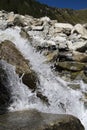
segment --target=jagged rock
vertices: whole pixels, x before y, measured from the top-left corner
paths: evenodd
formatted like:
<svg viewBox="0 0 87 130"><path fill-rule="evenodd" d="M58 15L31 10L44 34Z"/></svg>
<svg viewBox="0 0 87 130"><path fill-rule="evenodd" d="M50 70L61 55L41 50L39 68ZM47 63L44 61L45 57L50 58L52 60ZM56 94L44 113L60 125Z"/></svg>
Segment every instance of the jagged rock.
<svg viewBox="0 0 87 130"><path fill-rule="evenodd" d="M46 52L43 54L45 55L47 59L46 62L55 62L57 60L58 56L58 50L53 51L51 53L51 51L46 54Z"/></svg>
<svg viewBox="0 0 87 130"><path fill-rule="evenodd" d="M59 52L59 53L58 57L59 61L73 61L73 56L71 51L64 51L62 52L63 51Z"/></svg>
<svg viewBox="0 0 87 130"><path fill-rule="evenodd" d="M65 37L58 35L55 37L50 38L55 41L61 43L59 42L64 43L66 41L66 37Z"/></svg>
<svg viewBox="0 0 87 130"><path fill-rule="evenodd" d="M0 28L1 30L5 30L7 27L7 22L4 20L0 20Z"/></svg>
<svg viewBox="0 0 87 130"><path fill-rule="evenodd" d="M36 87L37 77L35 72L32 70L28 64L29 64L28 61L25 60L21 53L17 50L15 46L11 41L6 40L1 43L0 44L0 59L2 59L6 61L16 67L16 72L20 75L18 76L22 76L24 74L23 78L23 82L28 86L30 87L28 88L35 89Z"/></svg>
<svg viewBox="0 0 87 130"><path fill-rule="evenodd" d="M22 38L29 40L31 43L32 39L31 37L24 28L21 28L20 34Z"/></svg>
<svg viewBox="0 0 87 130"><path fill-rule="evenodd" d="M72 34L68 37L68 40L72 42L72 43L77 42L81 42L85 40L81 38L81 34L74 33Z"/></svg>
<svg viewBox="0 0 87 130"><path fill-rule="evenodd" d="M15 18L15 16L14 12L10 12L9 14L8 12L7 18L7 22L13 22Z"/></svg>
<svg viewBox="0 0 87 130"><path fill-rule="evenodd" d="M56 45L55 41L49 40L48 40L44 43L48 46L55 46Z"/></svg>
<svg viewBox="0 0 87 130"><path fill-rule="evenodd" d="M87 41L82 41L71 43L73 42L69 41L67 43L68 48L71 50L83 52L85 52L87 48Z"/></svg>
<svg viewBox="0 0 87 130"><path fill-rule="evenodd" d="M32 30L35 31L43 31L44 27L42 26L32 26Z"/></svg>
<svg viewBox="0 0 87 130"><path fill-rule="evenodd" d="M5 20L6 22L7 18L7 14L9 14L5 11L3 10L1 11L0 12L0 20Z"/></svg>
<svg viewBox="0 0 87 130"><path fill-rule="evenodd" d="M72 35L71 34L71 30L69 29L63 29L63 31L62 32L68 36Z"/></svg>
<svg viewBox="0 0 87 130"><path fill-rule="evenodd" d="M49 17L45 16L46 17L43 17L39 20L45 23L46 22L50 22L51 21Z"/></svg>
<svg viewBox="0 0 87 130"><path fill-rule="evenodd" d="M43 21L39 20L41 19L37 19L33 21L32 19L33 22L32 23L33 26L42 26L43 25Z"/></svg>
<svg viewBox="0 0 87 130"><path fill-rule="evenodd" d="M55 28L60 28L68 30L66 29L71 30L73 29L73 26L70 24L66 23L55 23L54 27L55 25Z"/></svg>
<svg viewBox="0 0 87 130"><path fill-rule="evenodd" d="M62 42L58 43L58 49L63 51L68 50L68 46L67 46L66 42L60 43Z"/></svg>
<svg viewBox="0 0 87 130"><path fill-rule="evenodd" d="M36 93L37 97L38 97L44 102L42 103L47 103L45 104L50 105L49 102L48 98L44 95L41 93L43 92L37 91L37 95Z"/></svg>
<svg viewBox="0 0 87 130"><path fill-rule="evenodd" d="M76 50L76 51L83 52L85 53L87 50L87 41L86 41L82 43L82 46L79 46Z"/></svg>
<svg viewBox="0 0 87 130"><path fill-rule="evenodd" d="M45 40L46 38L47 40L50 32L49 31L51 26L50 25L48 22L46 22L43 24L44 28L43 32Z"/></svg>
<svg viewBox="0 0 87 130"><path fill-rule="evenodd" d="M47 40L43 41L43 43L41 44L39 43L38 45L38 43L34 45L36 45L36 49L41 52L45 51L44 52L44 53L46 56L50 53L53 53L51 51L55 50L54 51L57 49L57 46L55 42L50 40L45 41Z"/></svg>
<svg viewBox="0 0 87 130"><path fill-rule="evenodd" d="M25 18L20 15L16 15L14 19L13 23L15 26L19 26L23 27L27 25L26 24L24 20L24 19Z"/></svg>
<svg viewBox="0 0 87 130"><path fill-rule="evenodd" d="M76 83L77 84L72 84L72 83L67 86L75 90L80 90L80 84Z"/></svg>
<svg viewBox="0 0 87 130"><path fill-rule="evenodd" d="M59 69L66 70L76 72L83 70L84 70L85 66L85 65L86 64L77 62L73 62L63 61L65 62L60 62L56 63L56 68L61 68Z"/></svg>
<svg viewBox="0 0 87 130"><path fill-rule="evenodd" d="M84 28L85 27L80 24L76 24L72 30L71 33L75 33L74 32L82 35L80 36L85 39L87 39L87 30Z"/></svg>
<svg viewBox="0 0 87 130"><path fill-rule="evenodd" d="M76 117L69 115L64 115L43 113L39 112L36 110L28 110L30 111L25 111L10 113L2 115L0 115L0 129L3 130L9 130L7 129L12 130L12 129L15 130L20 130L18 129L23 130L84 130L84 128L80 121Z"/></svg>
<svg viewBox="0 0 87 130"><path fill-rule="evenodd" d="M73 50L72 55L74 61L83 62L87 62L87 54L86 53L76 52L78 51L74 51Z"/></svg>
<svg viewBox="0 0 87 130"><path fill-rule="evenodd" d="M71 73L71 78L70 76L71 80L81 80L85 83L87 84L87 76L86 76L84 71L79 71L81 72L77 72Z"/></svg>

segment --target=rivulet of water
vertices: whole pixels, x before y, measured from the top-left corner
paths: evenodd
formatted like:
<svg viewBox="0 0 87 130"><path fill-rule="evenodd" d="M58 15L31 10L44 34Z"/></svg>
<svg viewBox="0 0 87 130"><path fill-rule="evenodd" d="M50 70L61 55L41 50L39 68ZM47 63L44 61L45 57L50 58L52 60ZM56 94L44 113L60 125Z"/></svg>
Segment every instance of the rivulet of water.
<svg viewBox="0 0 87 130"><path fill-rule="evenodd" d="M78 117L82 122L86 129L87 129L87 118L86 120L87 111L84 106L84 102L80 99L83 99L83 91L86 91L86 87L87 85L82 82L77 82L80 84L81 88L82 89L76 90L74 90L68 87L68 82L66 82L59 77L54 75L50 68L50 65L45 62L46 60L44 56L38 52L36 52L34 48L31 46L30 42L22 38L19 33L20 32L20 28L18 27L13 28L15 29L7 29L4 31L0 31L0 40L2 41L7 39L13 42L21 53L22 53L25 58L25 59L29 60L33 70L37 73L40 83L37 87L38 87L43 94L48 98L50 105L48 106L44 105L46 104L41 103L39 99L34 100L34 102L30 102L31 99L29 95L31 95L33 94L29 91L28 90L26 94L26 89L25 91L24 87L27 89L24 85L17 80L16 82L17 86L19 84L20 87L17 87L16 89L18 89L18 93L20 93L20 98L16 96L20 102L21 105L17 104L19 103L14 101L15 102L10 106L10 110L13 110L14 108L14 103L15 103L15 110L17 110L24 109L24 105L21 103L27 101L26 104L27 107L28 105L28 109L31 108L35 108L41 111L54 113L65 114L63 113L71 114ZM16 95L16 92L15 88L11 91L14 93L15 93L14 96ZM34 95L33 98L36 98ZM21 95L24 94L24 96ZM22 94L21 92L22 90Z"/></svg>

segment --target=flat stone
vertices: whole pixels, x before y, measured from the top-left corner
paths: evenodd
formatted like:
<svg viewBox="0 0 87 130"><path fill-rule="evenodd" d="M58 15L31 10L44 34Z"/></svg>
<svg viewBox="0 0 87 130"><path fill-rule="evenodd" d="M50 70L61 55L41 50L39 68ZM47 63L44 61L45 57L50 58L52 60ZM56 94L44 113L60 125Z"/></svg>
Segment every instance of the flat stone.
<svg viewBox="0 0 87 130"><path fill-rule="evenodd" d="M55 28L58 28L69 29L71 30L73 27L71 24L65 23L55 23L54 27L55 25Z"/></svg>
<svg viewBox="0 0 87 130"><path fill-rule="evenodd" d="M42 26L32 26L32 30L35 31L41 31L45 28Z"/></svg>
<svg viewBox="0 0 87 130"><path fill-rule="evenodd" d="M71 62L66 61L62 62L59 62L55 65L57 66L64 70L73 71L80 71L84 69L85 65L84 63L75 62Z"/></svg>
<svg viewBox="0 0 87 130"><path fill-rule="evenodd" d="M84 128L81 123L77 118L70 115L66 115L52 114L43 113L39 112L36 110L31 110L27 111L23 111L10 113L2 115L0 115L0 130L84 130Z"/></svg>
<svg viewBox="0 0 87 130"><path fill-rule="evenodd" d="M73 51L72 53L72 57L74 61L83 62L87 62L87 54L86 53L82 53L77 51Z"/></svg>

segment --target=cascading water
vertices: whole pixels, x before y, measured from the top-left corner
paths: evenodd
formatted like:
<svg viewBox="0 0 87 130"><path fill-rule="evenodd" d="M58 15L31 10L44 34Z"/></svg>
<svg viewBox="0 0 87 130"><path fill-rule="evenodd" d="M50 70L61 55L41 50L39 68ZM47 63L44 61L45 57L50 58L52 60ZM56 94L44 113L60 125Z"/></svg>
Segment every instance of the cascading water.
<svg viewBox="0 0 87 130"><path fill-rule="evenodd" d="M12 103L9 109L12 110L14 110L14 103L15 105L15 110L25 109L24 108L26 105L27 107L25 108L35 108L40 110L41 111L54 113L65 114L63 113L71 114L76 116L81 120L87 130L87 121L86 117L87 111L84 106L84 104L81 99L83 98L83 91L87 91L86 88L87 85L84 85L81 80L81 82L79 82L81 89L77 90L74 90L68 87L68 83L64 81L59 77L55 76L50 68L49 64L46 64L45 61L46 61L45 57L37 52L36 53L33 47L32 47L28 41L23 39L19 34L20 30L20 28L16 27L13 29L7 29L4 31L0 31L0 40L2 41L7 39L13 42L26 59L29 60L32 66L32 68L38 75L39 81L40 79L40 84L38 87L43 94L46 95L49 100L50 105L48 106L40 102L40 100L36 98L35 94L34 96L32 97L37 99L33 102L30 102L31 96L32 95L34 95L28 90L27 92L26 88L27 89L22 83L21 84L17 78L16 79L16 85L13 84L12 91L13 95L17 98L18 102L19 100L21 105L19 105L14 99L13 105ZM17 92L19 94L20 92L20 96L16 96ZM14 81L11 78L12 82Z"/></svg>
<svg viewBox="0 0 87 130"><path fill-rule="evenodd" d="M28 88L23 84L22 84L21 80L17 74L15 72L15 67L7 63L6 61L2 60L1 59L0 64L3 68L3 69L5 72L7 76L5 77L4 77L4 79L6 78L7 79L3 81L4 83L3 82L4 86L8 89L7 90L11 92L11 95L9 103L10 106L9 109L10 110L12 111L20 109L20 110L23 109L27 109L29 108L28 103L28 99L33 96L34 96ZM2 75L6 76L5 75L5 74ZM10 104L11 102L11 106Z"/></svg>

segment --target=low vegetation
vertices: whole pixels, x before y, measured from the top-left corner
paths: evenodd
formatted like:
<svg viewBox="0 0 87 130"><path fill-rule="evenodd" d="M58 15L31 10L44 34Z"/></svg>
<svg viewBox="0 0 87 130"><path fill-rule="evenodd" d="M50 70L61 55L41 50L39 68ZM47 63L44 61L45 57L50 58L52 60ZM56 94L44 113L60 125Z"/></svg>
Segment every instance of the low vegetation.
<svg viewBox="0 0 87 130"><path fill-rule="evenodd" d="M57 19L59 23L60 22L68 22L73 24L80 23L86 23L87 21L87 10L81 10L77 11L72 9L63 9L50 7L44 4L42 4L35 0L17 0L19 1L15 0L0 0L0 10L13 11L16 13L23 14L28 14L38 18L38 17L47 16L51 18L52 19Z"/></svg>

